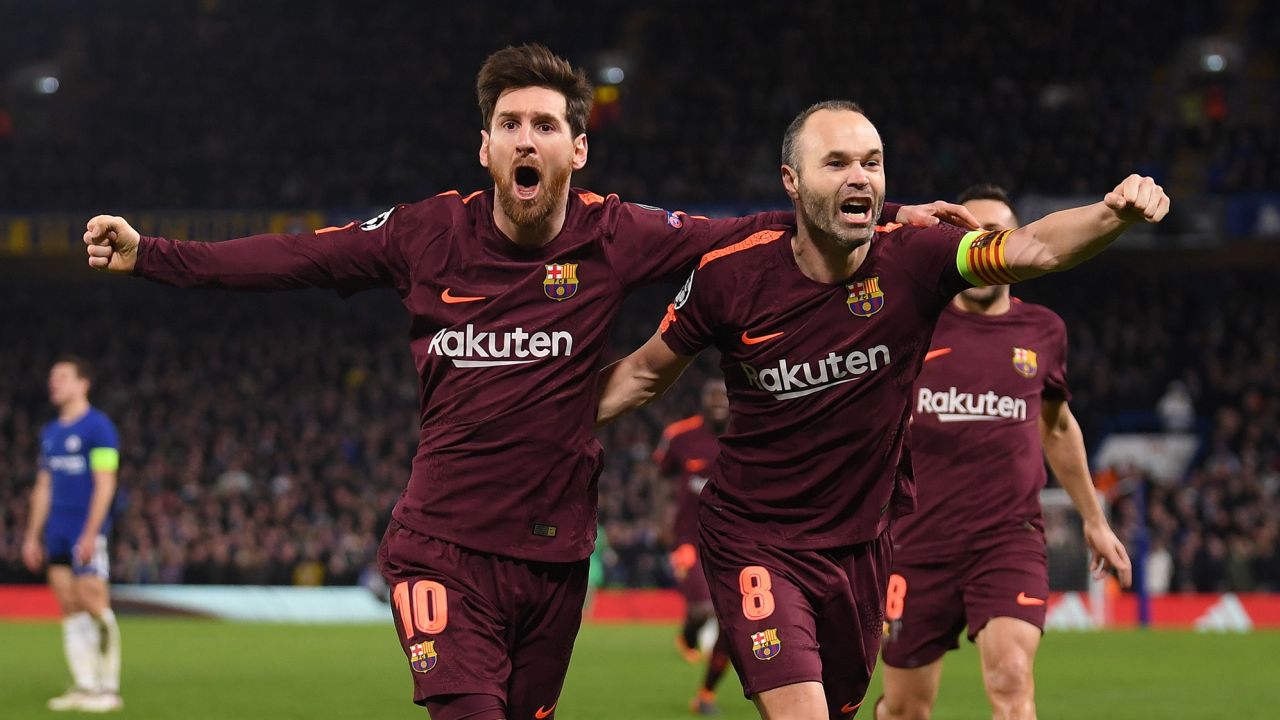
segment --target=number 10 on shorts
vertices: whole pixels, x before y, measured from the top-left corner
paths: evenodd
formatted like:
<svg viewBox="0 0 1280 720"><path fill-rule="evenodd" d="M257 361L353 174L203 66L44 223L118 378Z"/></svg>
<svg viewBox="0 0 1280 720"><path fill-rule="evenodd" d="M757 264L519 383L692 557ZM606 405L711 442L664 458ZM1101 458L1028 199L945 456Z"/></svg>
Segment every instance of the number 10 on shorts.
<svg viewBox="0 0 1280 720"><path fill-rule="evenodd" d="M759 566L747 566L741 572L739 578L739 584L742 595L742 606L744 617L749 620L754 621L764 620L772 615L775 609L774 597L771 592L772 586L770 573L766 568Z"/></svg>
<svg viewBox="0 0 1280 720"><path fill-rule="evenodd" d="M394 586L392 594L393 605L400 618L402 629L406 640L419 633L434 635L444 631L448 621L447 594L445 587L437 582L429 580L417 580L412 582L402 581Z"/></svg>

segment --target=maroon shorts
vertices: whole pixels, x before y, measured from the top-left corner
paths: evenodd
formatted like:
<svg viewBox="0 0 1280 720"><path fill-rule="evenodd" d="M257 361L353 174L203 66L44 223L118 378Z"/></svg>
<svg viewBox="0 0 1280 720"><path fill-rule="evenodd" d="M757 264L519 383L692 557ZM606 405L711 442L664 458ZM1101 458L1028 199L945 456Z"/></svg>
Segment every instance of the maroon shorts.
<svg viewBox="0 0 1280 720"><path fill-rule="evenodd" d="M884 599L891 549L888 533L869 543L826 550L787 550L722 533L704 526L701 532L701 556L723 638L747 696L791 684L810 681L823 683L831 718L850 718L861 704L873 672L882 634Z"/></svg>
<svg viewBox="0 0 1280 720"><path fill-rule="evenodd" d="M959 557L943 562L895 562L888 595L887 630L883 651L884 662L893 667L908 669L930 664L959 646L958 635L967 624L970 642L995 617L1018 618L1044 630L1048 592L1048 570L1043 533L1035 528L1019 528Z"/></svg>
<svg viewBox="0 0 1280 720"><path fill-rule="evenodd" d="M414 681L414 703L432 706L434 719L442 696L487 695L497 699L493 717L549 718L558 700L581 619L587 588L588 560L569 563L535 562L479 552L417 533L392 520L379 548L380 567L391 588L394 620ZM473 715L478 720L487 720L490 714Z"/></svg>

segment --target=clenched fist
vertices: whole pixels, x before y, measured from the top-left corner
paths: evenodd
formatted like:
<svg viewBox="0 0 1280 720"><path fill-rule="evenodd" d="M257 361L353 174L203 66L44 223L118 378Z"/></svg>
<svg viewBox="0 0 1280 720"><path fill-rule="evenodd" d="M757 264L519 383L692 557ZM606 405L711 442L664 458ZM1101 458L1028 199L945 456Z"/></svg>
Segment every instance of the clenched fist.
<svg viewBox="0 0 1280 720"><path fill-rule="evenodd" d="M1167 215L1171 201L1162 188L1152 178L1134 174L1129 176L1104 197L1105 203L1121 221L1132 223L1141 222L1158 223Z"/></svg>
<svg viewBox="0 0 1280 720"><path fill-rule="evenodd" d="M118 273L131 273L136 265L140 234L121 217L104 215L99 215L89 220L84 237L90 267Z"/></svg>

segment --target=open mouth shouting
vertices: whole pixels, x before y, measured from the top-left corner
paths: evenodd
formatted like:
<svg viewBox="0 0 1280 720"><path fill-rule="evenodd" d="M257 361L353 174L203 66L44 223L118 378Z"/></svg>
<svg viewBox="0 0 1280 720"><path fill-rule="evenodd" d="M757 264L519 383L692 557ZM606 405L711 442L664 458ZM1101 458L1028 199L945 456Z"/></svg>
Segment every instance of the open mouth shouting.
<svg viewBox="0 0 1280 720"><path fill-rule="evenodd" d="M537 168L525 165L516 167L514 173L514 189L516 197L522 201L531 201L537 197L540 187L541 175Z"/></svg>
<svg viewBox="0 0 1280 720"><path fill-rule="evenodd" d="M855 225L864 225L872 221L871 212L873 204L871 197L856 196L846 198L839 204L840 215L845 222Z"/></svg>

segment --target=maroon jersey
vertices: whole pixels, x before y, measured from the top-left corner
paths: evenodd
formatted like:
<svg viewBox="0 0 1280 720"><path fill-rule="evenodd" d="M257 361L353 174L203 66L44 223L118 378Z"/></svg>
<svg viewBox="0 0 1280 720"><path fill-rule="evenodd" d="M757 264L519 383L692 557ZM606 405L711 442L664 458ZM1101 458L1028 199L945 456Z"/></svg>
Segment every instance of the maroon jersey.
<svg viewBox="0 0 1280 720"><path fill-rule="evenodd" d="M674 541L676 546L696 543L698 534L697 521L698 498L708 479L719 448L718 436L709 429L702 415L695 415L670 425L664 430L661 441L654 454L654 458L659 464L661 472L676 483L676 504L677 510L674 523Z"/></svg>
<svg viewBox="0 0 1280 720"><path fill-rule="evenodd" d="M454 191L412 205L398 206L365 223L300 235L264 235L217 243L192 243L144 237L134 273L173 285L265 290L325 286L347 293L375 287L395 287L410 315L410 346L420 378L421 402L420 440L407 488L396 505L393 518L415 532L479 551L542 561L572 561L590 556L596 529L596 478L603 452L593 433L597 405L596 372L622 298L631 287L682 270L721 241L791 217L788 212L712 221L628 203L579 189L571 192L563 231L542 248L519 248L493 224L493 189L462 197Z"/></svg>
<svg viewBox="0 0 1280 720"><path fill-rule="evenodd" d="M909 512L912 500L911 462L904 449L912 385L921 366L936 319L949 300L968 283L963 279L973 253L1000 249L990 234L942 225L927 229L892 226L878 229L864 262L850 281L830 285L809 280L797 267L791 246L793 228L781 227L756 232L740 242L705 255L667 313L660 329L664 340L679 355L693 355L713 343L721 350L732 415L709 483L703 493L699 519L708 527L784 548L809 550L873 541L887 526L891 501L897 498L896 511Z"/></svg>
<svg viewBox="0 0 1280 720"><path fill-rule="evenodd" d="M900 559L921 558L964 548L958 538L974 538L1040 520L1039 493L1046 479L1039 427L1042 398L1069 400L1066 372L1067 343L1064 322L1044 306L1014 301L1008 312L994 317L964 312L949 303L937 327L913 397L912 455L918 486L918 511L894 524L894 542Z"/></svg>

